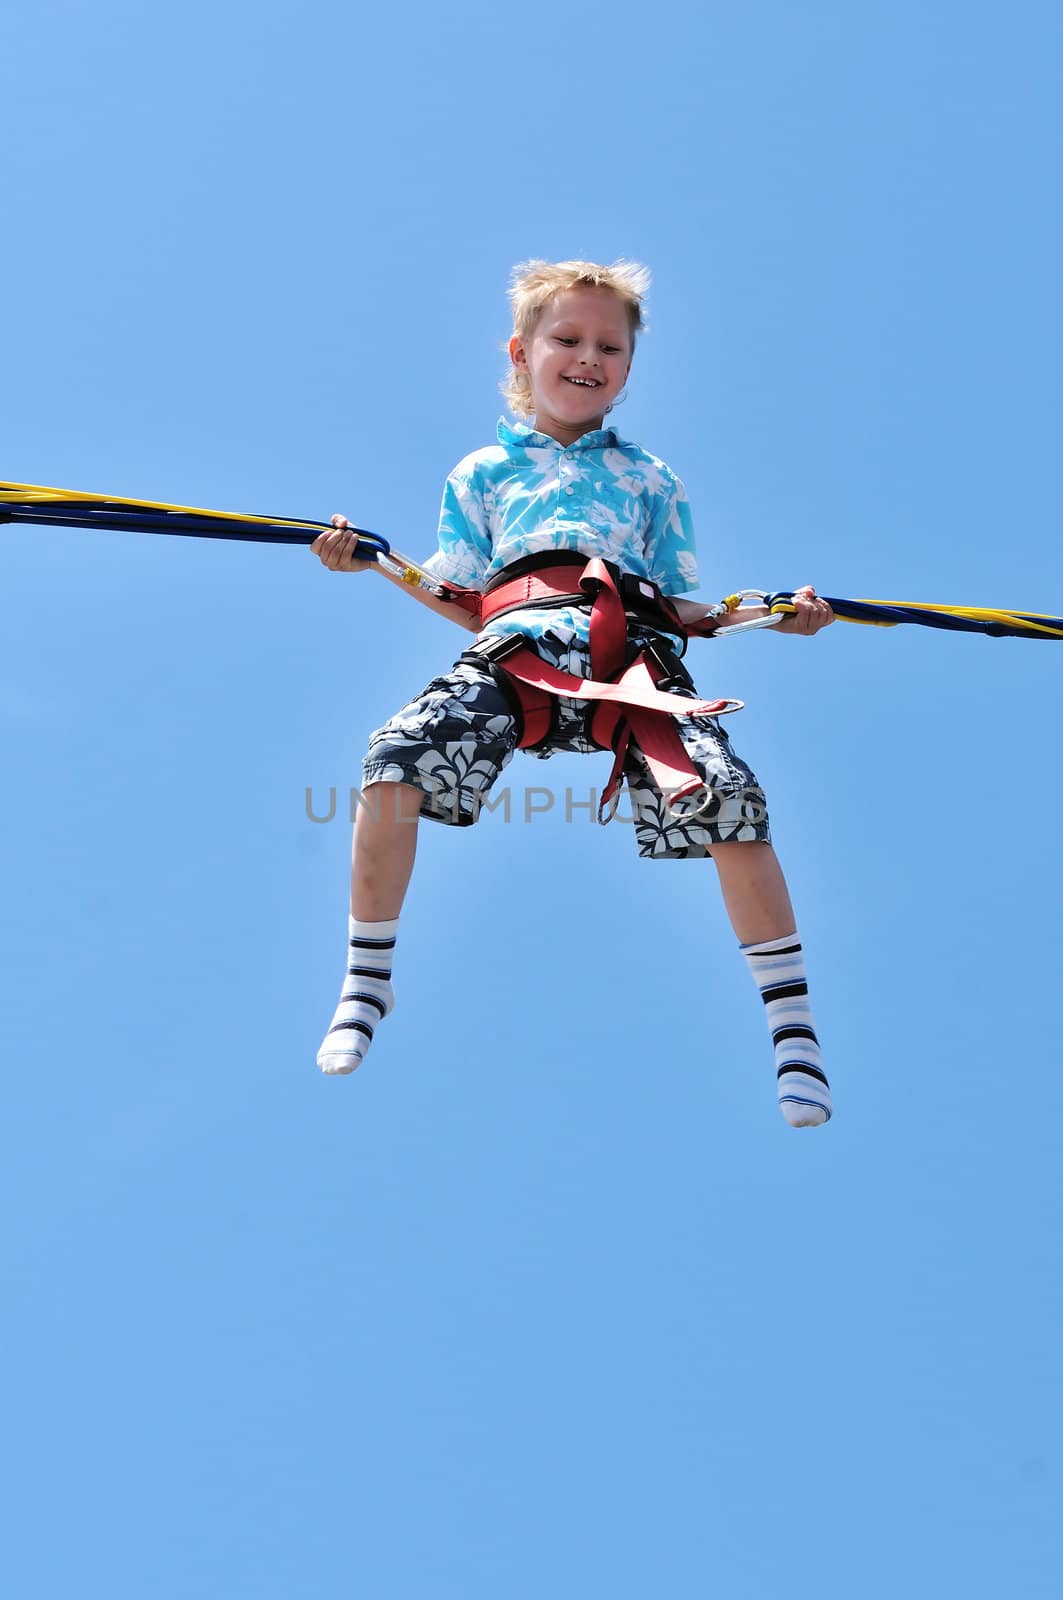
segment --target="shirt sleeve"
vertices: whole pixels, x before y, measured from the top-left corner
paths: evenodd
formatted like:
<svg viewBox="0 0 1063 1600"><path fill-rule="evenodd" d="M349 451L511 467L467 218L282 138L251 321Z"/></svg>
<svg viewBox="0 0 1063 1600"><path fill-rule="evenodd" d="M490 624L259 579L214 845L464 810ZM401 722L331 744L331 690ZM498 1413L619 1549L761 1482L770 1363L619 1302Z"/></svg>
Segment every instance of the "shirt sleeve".
<svg viewBox="0 0 1063 1600"><path fill-rule="evenodd" d="M665 595L677 595L698 587L698 577L695 536L691 511L684 484L675 474L669 473L665 483L656 497L649 529L646 536L646 558L651 578Z"/></svg>
<svg viewBox="0 0 1063 1600"><path fill-rule="evenodd" d="M459 464L446 480L440 508L437 551L423 563L425 570L438 579L465 587L480 587L492 553L491 541L483 493L478 481L475 465L467 460Z"/></svg>

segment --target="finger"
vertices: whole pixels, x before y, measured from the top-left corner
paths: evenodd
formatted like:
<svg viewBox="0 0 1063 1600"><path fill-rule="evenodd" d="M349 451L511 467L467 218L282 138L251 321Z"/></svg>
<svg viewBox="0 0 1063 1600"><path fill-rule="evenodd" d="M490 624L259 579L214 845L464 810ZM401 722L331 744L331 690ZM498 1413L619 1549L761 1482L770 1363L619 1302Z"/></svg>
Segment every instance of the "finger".
<svg viewBox="0 0 1063 1600"><path fill-rule="evenodd" d="M348 520L343 514L334 514L330 519L334 528L346 528L348 525Z"/></svg>
<svg viewBox="0 0 1063 1600"><path fill-rule="evenodd" d="M357 558L356 547L360 538L356 530L344 528L335 532L331 537L335 542L334 546L335 570L350 570Z"/></svg>
<svg viewBox="0 0 1063 1600"><path fill-rule="evenodd" d="M325 536L324 547L322 558L330 570L339 570L342 565L349 547L349 543L346 535L343 530L338 529Z"/></svg>

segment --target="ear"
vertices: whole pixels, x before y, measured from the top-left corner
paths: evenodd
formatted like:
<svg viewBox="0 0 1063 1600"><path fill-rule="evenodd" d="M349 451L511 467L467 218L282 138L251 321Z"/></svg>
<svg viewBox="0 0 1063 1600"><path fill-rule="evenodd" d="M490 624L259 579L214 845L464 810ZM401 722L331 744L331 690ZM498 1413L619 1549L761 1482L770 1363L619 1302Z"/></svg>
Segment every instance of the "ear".
<svg viewBox="0 0 1063 1600"><path fill-rule="evenodd" d="M509 355L513 366L523 370L527 369L527 360L522 340L515 334L509 341L508 348Z"/></svg>

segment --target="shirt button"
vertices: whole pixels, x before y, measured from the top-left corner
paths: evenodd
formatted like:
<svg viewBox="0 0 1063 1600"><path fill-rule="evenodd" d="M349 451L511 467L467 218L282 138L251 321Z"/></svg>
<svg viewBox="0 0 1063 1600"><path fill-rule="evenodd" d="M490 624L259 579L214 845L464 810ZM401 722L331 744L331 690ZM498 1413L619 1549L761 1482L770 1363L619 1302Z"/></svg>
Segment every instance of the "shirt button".
<svg viewBox="0 0 1063 1600"><path fill-rule="evenodd" d="M573 486L569 485L566 489L566 494L571 496L574 492Z"/></svg>

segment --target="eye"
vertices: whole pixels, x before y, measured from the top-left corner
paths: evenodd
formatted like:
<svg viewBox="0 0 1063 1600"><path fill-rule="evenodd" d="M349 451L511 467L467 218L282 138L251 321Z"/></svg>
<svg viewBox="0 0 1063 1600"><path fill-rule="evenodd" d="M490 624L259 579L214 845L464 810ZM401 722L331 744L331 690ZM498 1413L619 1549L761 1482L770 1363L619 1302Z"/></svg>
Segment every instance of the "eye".
<svg viewBox="0 0 1063 1600"><path fill-rule="evenodd" d="M621 353L619 347L609 346L603 346L603 353Z"/></svg>
<svg viewBox="0 0 1063 1600"><path fill-rule="evenodd" d="M575 339L567 336L555 336L559 342L565 345L573 345L579 342Z"/></svg>

